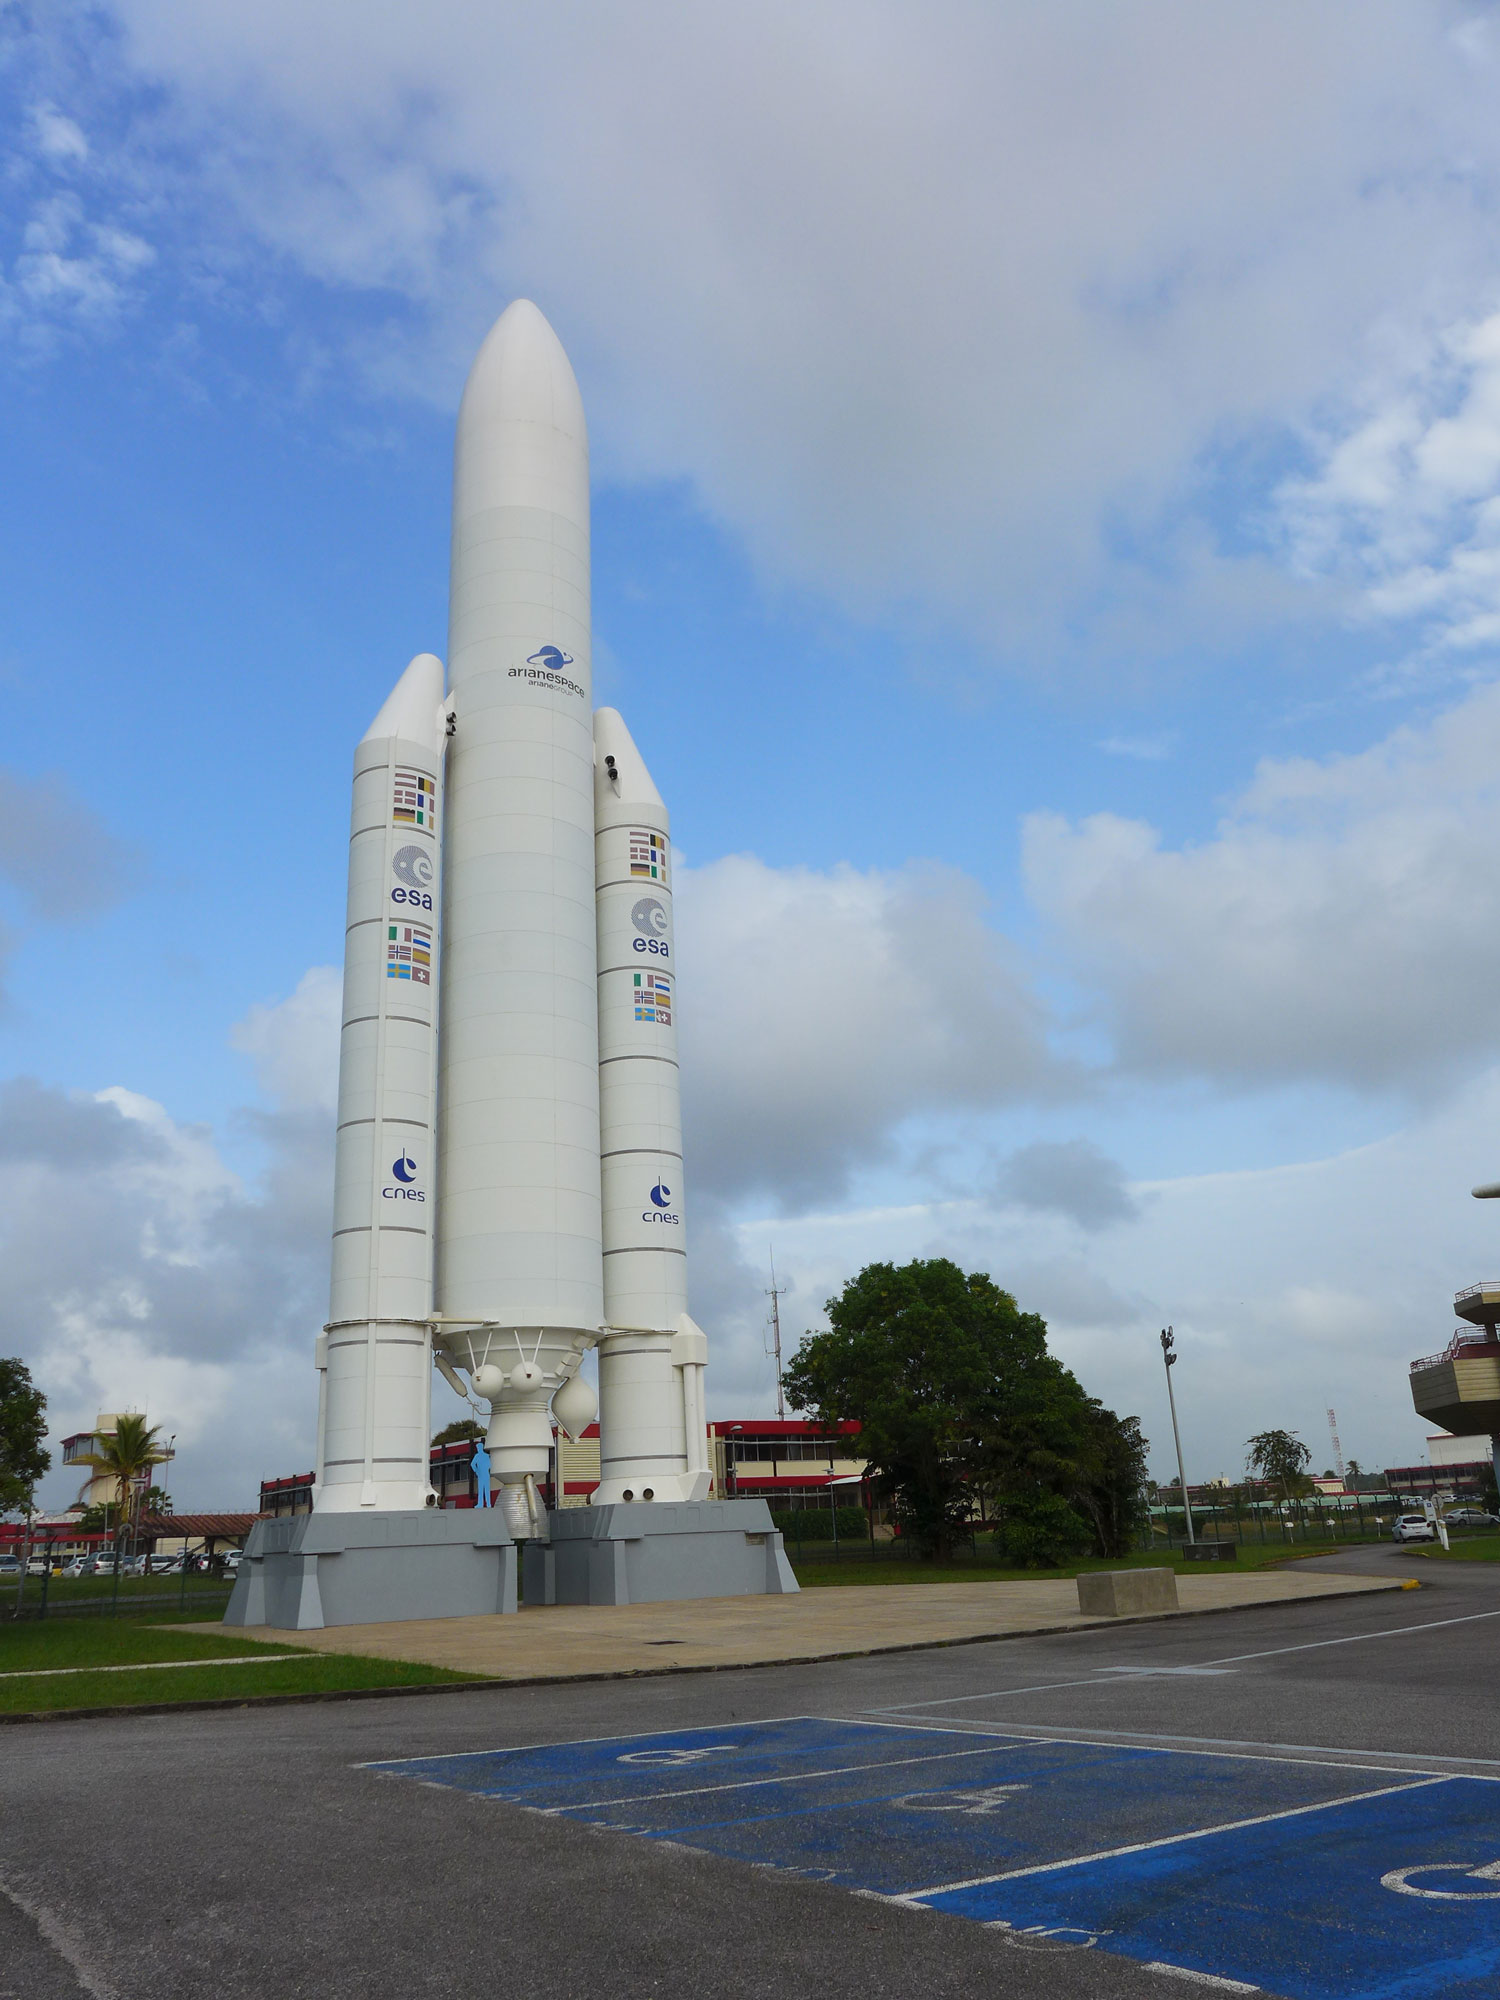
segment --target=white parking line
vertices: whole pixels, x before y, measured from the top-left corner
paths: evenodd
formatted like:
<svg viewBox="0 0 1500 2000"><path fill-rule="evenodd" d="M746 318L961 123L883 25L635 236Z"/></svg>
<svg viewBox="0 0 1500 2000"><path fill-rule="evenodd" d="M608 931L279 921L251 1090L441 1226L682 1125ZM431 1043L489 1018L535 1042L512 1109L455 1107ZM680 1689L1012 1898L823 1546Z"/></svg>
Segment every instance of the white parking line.
<svg viewBox="0 0 1500 2000"><path fill-rule="evenodd" d="M1467 1763L1495 1760L1417 1759L1407 1753L1328 1749L1323 1746L1269 1745L1211 1739L1150 1736L1138 1732L1081 1730L1064 1725L999 1725L989 1732L982 1723L962 1727L957 1733L990 1736L993 1744L1016 1748L1021 1745L1134 1749L1166 1756L1195 1756L1236 1761L1250 1761L1428 1777L1469 1776L1476 1782L1500 1782L1500 1778L1470 1771ZM929 1727L949 1733L949 1725L927 1724L920 1719L895 1722L872 1720L868 1726L919 1731ZM1408 1755L1407 1763L1362 1763L1364 1756L1397 1758ZM1464 1767L1451 1772L1434 1772L1431 1765L1453 1763Z"/></svg>
<svg viewBox="0 0 1500 2000"><path fill-rule="evenodd" d="M962 1733L975 1733L991 1727L996 1735L1012 1741L1057 1742L1125 1747L1158 1747L1173 1751L1179 1746L1191 1753L1259 1758L1266 1761L1323 1762L1358 1769L1407 1770L1417 1775L1470 1775L1480 1782L1500 1782L1500 1778L1486 1773L1500 1773L1500 1759L1389 1751L1365 1746L1329 1746L1248 1739L1219 1739L1163 1732L1148 1732L1073 1724L1050 1725L1008 1722L1001 1724L957 1724ZM954 1727L953 1723L927 1724L921 1717L874 1726L917 1729ZM1363 1759L1382 1759L1380 1763L1363 1763ZM1453 1767L1439 1774L1435 1767Z"/></svg>
<svg viewBox="0 0 1500 2000"><path fill-rule="evenodd" d="M358 1762L350 1768L391 1772L407 1764L463 1762L486 1757L515 1756L542 1749L582 1747L614 1742L627 1742L683 1734L708 1733L713 1725L695 1723L669 1728L629 1732L619 1731L593 1737L558 1739L498 1746L447 1755L431 1754L404 1759L380 1758ZM803 1715L792 1715L731 1721L719 1726L719 1733L732 1729L760 1729L789 1723L824 1719Z"/></svg>
<svg viewBox="0 0 1500 2000"><path fill-rule="evenodd" d="M1400 1637L1500 1617L1500 1611L1489 1611L1419 1624L1264 1650L1233 1656L1224 1656L1202 1663L1200 1670L1226 1668L1249 1661L1338 1646ZM1088 1677L908 1703L884 1705L871 1713L900 1714L910 1710L1003 1698L1008 1696L1086 1685L1109 1685L1096 1677L1101 1673L1122 1671L1112 1668L1098 1668Z"/></svg>
<svg viewBox="0 0 1500 2000"><path fill-rule="evenodd" d="M731 1792L760 1787L806 1782L827 1777L852 1774L868 1770L883 1770L918 1764L929 1764L961 1758L995 1754L996 1744L987 1742L974 1749L948 1751L935 1754L783 1774L754 1780L732 1781L721 1784L646 1794L629 1793L610 1798L584 1801L556 1806L527 1808L546 1816L557 1816L609 1806L635 1806L642 1803Z"/></svg>
<svg viewBox="0 0 1500 2000"><path fill-rule="evenodd" d="M116 2000L116 1991L96 1967L73 1926L54 1914L49 1908L11 1882L0 1879L0 1894L34 1924L41 1937L65 1962L90 2000Z"/></svg>
<svg viewBox="0 0 1500 2000"><path fill-rule="evenodd" d="M1344 1806L1454 1782L1446 1775L1416 1779L1413 1783L1389 1786L1182 1833L1022 1868L888 1896L885 1900L897 1903L921 1903L934 1896L1051 1873L1203 1839L1216 1835L1323 1812Z"/></svg>
<svg viewBox="0 0 1500 2000"><path fill-rule="evenodd" d="M1163 1962L1146 1962L1143 1970L1170 1975L1213 1990L1243 1994L1257 1994L1264 1990L1257 1986L1219 1975L1209 1974Z"/></svg>

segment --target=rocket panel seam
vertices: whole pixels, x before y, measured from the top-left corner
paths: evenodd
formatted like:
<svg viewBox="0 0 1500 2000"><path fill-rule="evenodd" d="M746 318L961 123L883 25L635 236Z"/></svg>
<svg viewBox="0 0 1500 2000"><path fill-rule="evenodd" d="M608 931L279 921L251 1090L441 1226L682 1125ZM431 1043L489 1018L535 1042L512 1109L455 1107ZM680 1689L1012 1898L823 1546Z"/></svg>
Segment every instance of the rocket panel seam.
<svg viewBox="0 0 1500 2000"><path fill-rule="evenodd" d="M663 1148L631 1147L633 1148L615 1148L602 1151L601 1158L612 1158L630 1154L647 1155L669 1159L681 1160L683 1156L679 1151Z"/></svg>
<svg viewBox="0 0 1500 2000"><path fill-rule="evenodd" d="M386 1124L406 1124L426 1131L430 1126L430 1121L387 1114L384 1118L377 1121L375 1117L350 1119L340 1122L336 1130L340 1131L360 1125L372 1125L378 1122Z"/></svg>
<svg viewBox="0 0 1500 2000"><path fill-rule="evenodd" d="M680 1067L676 1058L658 1054L657 1053L634 1053L600 1058L599 1066L622 1061L660 1062L675 1068Z"/></svg>
<svg viewBox="0 0 1500 2000"><path fill-rule="evenodd" d="M672 1255L685 1257L686 1253L685 1248L663 1244L651 1244L636 1246L623 1246L603 1250L602 1255L606 1258L625 1254Z"/></svg>
<svg viewBox="0 0 1500 2000"><path fill-rule="evenodd" d="M330 1340L327 1347L330 1352L335 1348L356 1347L363 1348L370 1337L365 1335L351 1336L341 1340ZM376 1334L376 1340L379 1345L408 1345L423 1347L427 1344L425 1340L414 1340Z"/></svg>
<svg viewBox="0 0 1500 2000"><path fill-rule="evenodd" d="M430 1233L425 1227L381 1223L378 1233L413 1233L424 1237ZM335 1237L355 1233L370 1233L376 1225L350 1225L335 1229L332 1233Z"/></svg>

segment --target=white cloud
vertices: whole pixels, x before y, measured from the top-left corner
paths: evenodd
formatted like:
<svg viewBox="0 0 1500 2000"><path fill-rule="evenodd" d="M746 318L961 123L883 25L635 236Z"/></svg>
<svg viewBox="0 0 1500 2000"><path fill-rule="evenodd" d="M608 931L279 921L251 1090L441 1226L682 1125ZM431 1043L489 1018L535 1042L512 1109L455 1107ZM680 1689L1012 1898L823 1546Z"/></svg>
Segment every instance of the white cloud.
<svg viewBox="0 0 1500 2000"><path fill-rule="evenodd" d="M1135 1218L1139 1206L1128 1188L1122 1167L1088 1139L1061 1141L1038 1141L1017 1150L1001 1166L995 1178L995 1194L1002 1205L1062 1215L1090 1231Z"/></svg>
<svg viewBox="0 0 1500 2000"><path fill-rule="evenodd" d="M1492 861L1500 835L1500 688L1490 686L1426 726L1403 728L1359 755L1266 762L1208 841L1173 849L1147 823L1099 813L1075 825L1054 814L1032 814L1024 828L1028 891L1113 1031L1118 1061L1128 1069L1204 1075L1245 1085L1307 1077L1365 1088L1413 1084L1463 1073L1500 1051L1500 880Z"/></svg>
<svg viewBox="0 0 1500 2000"><path fill-rule="evenodd" d="M115 225L90 222L77 196L62 192L39 202L23 229L21 253L16 257L5 303L8 317L33 316L56 325L78 324L95 328L113 323L135 296L135 280L155 259L156 253L144 239Z"/></svg>
<svg viewBox="0 0 1500 2000"><path fill-rule="evenodd" d="M1187 640L1205 650L1330 603L1324 589L1269 588L1261 556L1223 552L1206 498L1222 448L1269 442L1347 389L1378 326L1418 339L1474 309L1495 278L1490 216L1499 167L1490 26L1437 6L1200 8L951 9L936 20L888 0L737 12L680 5L352 5L205 8L195 0L117 0L129 86L146 87L158 179L177 147L193 164L173 196L237 255L246 232L269 254L245 279L255 297L285 259L326 285L368 294L381 319L351 338L369 380L451 403L480 331L506 297L527 290L556 320L584 375L600 469L607 477L689 479L707 506L746 538L769 575L828 591L855 613L966 632L1016 660L1089 632L1113 666Z"/></svg>
<svg viewBox="0 0 1500 2000"><path fill-rule="evenodd" d="M71 920L93 915L119 902L131 884L138 858L57 775L32 779L13 771L0 770L0 878L22 894L36 916L54 920Z"/></svg>
<svg viewBox="0 0 1500 2000"><path fill-rule="evenodd" d="M32 107L31 118L36 149L41 156L52 163L81 164L89 158L88 141L78 125L49 104L41 103Z"/></svg>
<svg viewBox="0 0 1500 2000"><path fill-rule="evenodd" d="M837 1188L851 1169L882 1155L905 1119L937 1111L978 1112L997 1103L1059 1093L1070 1081L1044 1048L1045 1017L1008 945L985 922L982 892L957 870L919 865L896 871L773 869L751 856L735 856L679 874L679 947L685 996L681 1035L690 1173L716 1195L756 1189L790 1200Z"/></svg>
<svg viewBox="0 0 1500 2000"><path fill-rule="evenodd" d="M1158 1476L1175 1470L1157 1332L1171 1321L1181 1357L1175 1379L1190 1479L1239 1474L1251 1432L1274 1426L1298 1430L1321 1467L1329 1458L1325 1411L1337 1408L1344 1448L1368 1467L1419 1462L1431 1427L1409 1401L1408 1363L1446 1344L1454 1291L1494 1270L1494 1222L1488 1206L1469 1199L1469 1184L1494 1176L1500 1144L1500 1070L1491 1070L1457 1099L1387 1139L1329 1158L1269 1169L1180 1178L1136 1186L1138 1214L1105 1233L1081 1239L1072 1221L970 1199L874 1211L819 1214L776 1224L777 1255L803 1298L824 1299L869 1261L948 1255L966 1269L983 1269L1048 1321L1053 1346L1091 1392L1119 1411L1141 1415ZM743 1246L752 1251L768 1225L758 1222L741 1230Z"/></svg>
<svg viewBox="0 0 1500 2000"><path fill-rule="evenodd" d="M304 974L293 994L279 1003L255 1003L230 1032L230 1045L253 1060L259 1087L271 1101L286 1110L331 1112L336 1108L343 976L337 967L314 967Z"/></svg>
<svg viewBox="0 0 1500 2000"><path fill-rule="evenodd" d="M1493 649L1500 640L1500 330L1500 312L1439 332L1396 375L1367 388L1360 408L1344 429L1319 440L1320 467L1314 476L1286 482L1276 495L1290 547L1305 572L1340 572L1358 582L1364 616L1415 623L1433 650Z"/></svg>
<svg viewBox="0 0 1500 2000"><path fill-rule="evenodd" d="M326 1287L330 1138L326 1122L264 1121L271 1162L260 1189L248 1189L224 1163L209 1132L176 1122L159 1104L123 1089L72 1096L18 1078L0 1086L0 1249L8 1279L0 1312L0 1349L26 1359L46 1396L52 1442L91 1423L99 1410L137 1406L179 1439L173 1489L181 1505L253 1506L257 1481L285 1459L309 1463L316 1403L310 1356ZM77 1478L55 1465L42 1491L47 1505L71 1500Z"/></svg>

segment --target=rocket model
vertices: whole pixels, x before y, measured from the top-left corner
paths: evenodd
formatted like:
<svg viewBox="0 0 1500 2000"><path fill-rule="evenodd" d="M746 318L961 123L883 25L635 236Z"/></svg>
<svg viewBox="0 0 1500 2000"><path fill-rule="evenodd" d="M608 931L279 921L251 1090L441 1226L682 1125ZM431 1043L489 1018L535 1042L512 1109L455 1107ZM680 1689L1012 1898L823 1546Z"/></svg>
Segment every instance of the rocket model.
<svg viewBox="0 0 1500 2000"><path fill-rule="evenodd" d="M703 1390L706 1340L687 1315L670 831L665 807L620 716L591 709L589 455L579 388L557 337L533 304L514 303L489 332L464 390L456 438L448 690L433 655L414 659L358 747L355 764L330 1320L323 1338L316 1510L404 1510L434 1505L427 1468L432 1363L469 1402L489 1406L487 1440L497 1503L515 1540L547 1534L538 1487L548 1472L553 1420L577 1436L597 1407L579 1364L597 1345L602 1478L595 1502L700 1501L710 1492Z"/></svg>

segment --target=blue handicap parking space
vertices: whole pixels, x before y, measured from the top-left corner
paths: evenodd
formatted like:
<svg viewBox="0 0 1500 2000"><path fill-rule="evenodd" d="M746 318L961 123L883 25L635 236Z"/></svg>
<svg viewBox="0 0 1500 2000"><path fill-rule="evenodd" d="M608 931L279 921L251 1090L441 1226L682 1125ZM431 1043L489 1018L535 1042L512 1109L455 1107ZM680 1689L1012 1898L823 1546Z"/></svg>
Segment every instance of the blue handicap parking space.
<svg viewBox="0 0 1500 2000"><path fill-rule="evenodd" d="M859 1721L793 1719L373 1764L372 1769L968 1917L1013 1933L1095 1948L1309 2000L1461 2000L1500 1992L1500 1786L1481 1779L1429 1777L1316 1762L1092 1744Z"/></svg>
<svg viewBox="0 0 1500 2000"><path fill-rule="evenodd" d="M1017 1878L953 1889L923 1898L928 1906L1036 1932L1084 1932L1129 1957L1195 1969L1309 2000L1426 2000L1496 2000L1500 1975L1500 1785L1455 1777L1319 1811Z"/></svg>

